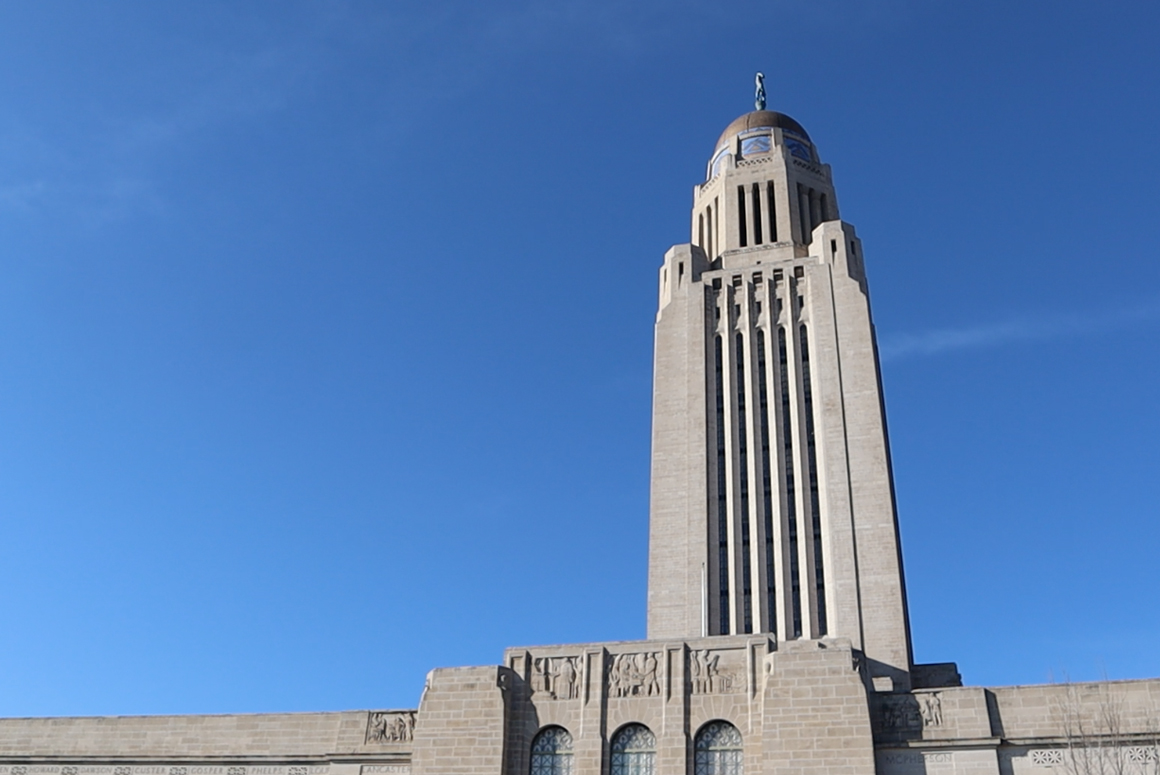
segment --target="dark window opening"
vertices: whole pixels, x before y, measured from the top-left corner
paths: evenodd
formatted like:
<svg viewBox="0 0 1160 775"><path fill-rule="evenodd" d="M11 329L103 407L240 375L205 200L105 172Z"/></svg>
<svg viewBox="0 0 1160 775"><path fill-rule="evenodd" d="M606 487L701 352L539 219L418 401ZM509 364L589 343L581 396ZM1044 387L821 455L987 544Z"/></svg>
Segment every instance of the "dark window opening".
<svg viewBox="0 0 1160 775"><path fill-rule="evenodd" d="M767 201L769 216L769 236L770 242L777 242L778 238L777 221L775 199L775 190L773 182L767 182Z"/></svg>
<svg viewBox="0 0 1160 775"><path fill-rule="evenodd" d="M751 197L753 212L753 222L754 244L761 245L763 241L762 228L762 213L760 191L759 184L755 183L752 186L752 193Z"/></svg>
<svg viewBox="0 0 1160 775"><path fill-rule="evenodd" d="M738 213L739 247L746 247L748 243L747 239L746 208L745 193L744 186L738 186L737 190L738 202Z"/></svg>

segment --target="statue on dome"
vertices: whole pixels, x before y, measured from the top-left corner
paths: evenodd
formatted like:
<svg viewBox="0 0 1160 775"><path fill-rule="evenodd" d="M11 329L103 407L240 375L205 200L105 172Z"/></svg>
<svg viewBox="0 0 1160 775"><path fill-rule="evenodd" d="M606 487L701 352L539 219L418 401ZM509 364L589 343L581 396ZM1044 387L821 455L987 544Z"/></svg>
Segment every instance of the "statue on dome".
<svg viewBox="0 0 1160 775"><path fill-rule="evenodd" d="M766 94L764 84L764 74L757 71L755 78L755 109L758 111L764 111L766 108Z"/></svg>

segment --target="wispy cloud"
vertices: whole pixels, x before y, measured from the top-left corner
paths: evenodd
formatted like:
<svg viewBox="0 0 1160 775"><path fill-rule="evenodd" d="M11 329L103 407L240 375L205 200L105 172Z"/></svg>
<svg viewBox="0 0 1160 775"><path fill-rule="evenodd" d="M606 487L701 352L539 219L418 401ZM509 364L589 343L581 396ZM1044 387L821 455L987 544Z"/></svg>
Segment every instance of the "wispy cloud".
<svg viewBox="0 0 1160 775"><path fill-rule="evenodd" d="M921 333L888 335L883 337L879 352L883 360L898 360L906 358L936 355L956 350L979 349L1013 344L1052 340L1072 336L1098 334L1160 319L1160 298L1146 303L1083 314L1052 314L1011 318L993 323L957 328L936 329Z"/></svg>

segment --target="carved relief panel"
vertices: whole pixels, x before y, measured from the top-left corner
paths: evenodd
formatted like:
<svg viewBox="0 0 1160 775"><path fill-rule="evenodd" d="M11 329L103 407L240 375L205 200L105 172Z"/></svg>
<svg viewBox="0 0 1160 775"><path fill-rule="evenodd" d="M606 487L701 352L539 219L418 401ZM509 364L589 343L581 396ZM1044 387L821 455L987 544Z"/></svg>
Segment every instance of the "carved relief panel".
<svg viewBox="0 0 1160 775"><path fill-rule="evenodd" d="M925 728L942 726L943 720L940 692L925 692L920 694L888 695L881 698L879 702L879 723L882 731L894 733L905 732L920 732Z"/></svg>
<svg viewBox="0 0 1160 775"><path fill-rule="evenodd" d="M690 693L694 695L731 693L744 691L743 670L738 666L732 665L729 658L735 655L731 652L703 649L689 650L687 672Z"/></svg>
<svg viewBox="0 0 1160 775"><path fill-rule="evenodd" d="M550 699L559 700L577 699L580 695L582 664L581 657L564 656L562 657L537 657L532 660L532 691L537 697L544 696Z"/></svg>
<svg viewBox="0 0 1160 775"><path fill-rule="evenodd" d="M659 652L643 652L643 653L611 655L608 661L608 695L613 698L655 696L661 695L661 661Z"/></svg>
<svg viewBox="0 0 1160 775"><path fill-rule="evenodd" d="M370 744L384 744L407 743L412 742L416 716L416 711L381 711L369 713L365 743Z"/></svg>

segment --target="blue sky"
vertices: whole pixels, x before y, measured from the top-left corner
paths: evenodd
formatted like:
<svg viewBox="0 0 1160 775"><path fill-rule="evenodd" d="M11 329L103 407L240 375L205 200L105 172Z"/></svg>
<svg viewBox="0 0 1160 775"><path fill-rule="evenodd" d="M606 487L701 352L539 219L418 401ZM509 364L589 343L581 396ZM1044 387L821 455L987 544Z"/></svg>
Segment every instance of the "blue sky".
<svg viewBox="0 0 1160 775"><path fill-rule="evenodd" d="M0 2L0 716L413 707L432 666L497 663L505 646L644 637L651 338L657 267L667 246L687 239L690 196L722 127L750 107L753 71L765 71L771 106L803 122L833 168L842 212L864 240L881 349L917 659L956 660L969 684L1160 675L1160 408L1160 241L1152 234L1160 192L1159 6L1147 2L842 0L815 2L307 2Z"/></svg>

